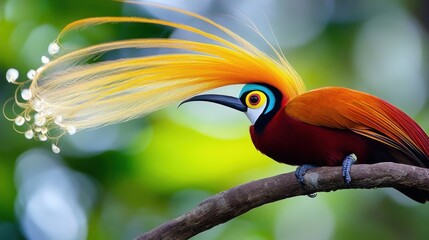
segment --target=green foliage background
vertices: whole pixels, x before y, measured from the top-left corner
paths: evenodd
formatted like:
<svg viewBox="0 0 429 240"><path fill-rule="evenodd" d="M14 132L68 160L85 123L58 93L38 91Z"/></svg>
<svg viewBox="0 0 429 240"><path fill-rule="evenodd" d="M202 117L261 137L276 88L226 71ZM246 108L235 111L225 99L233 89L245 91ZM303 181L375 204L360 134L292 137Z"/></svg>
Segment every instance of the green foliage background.
<svg viewBox="0 0 429 240"><path fill-rule="evenodd" d="M219 133L234 131L240 137L220 138L205 134L188 125L174 119L176 115L191 121L193 117L185 115L185 110L173 108L162 110L144 118L116 126L111 130L100 129L73 136L61 143L63 152L52 160L68 171L84 177L91 187L76 188L82 199L91 199L84 212L86 229L76 238L63 237L66 239L129 239L189 210L202 200L219 192L245 182L293 170L294 168L276 163L255 150L247 132L248 124L244 116L238 123L203 126ZM314 199L300 197L263 206L194 238L197 239L414 239L428 239L429 206L419 205L402 198L393 191L379 190L351 190L331 193L321 193ZM4 76L7 69L13 67L24 73L31 68L37 68L47 46L67 23L84 17L108 15L123 15L124 9L121 3L101 0L0 0L0 75ZM345 22L330 22L318 37L299 47L284 50L288 58L308 85L309 89L331 85L346 86L362 90L367 90L376 95L383 95L383 89L371 89L361 85L353 65L354 46L359 31L371 15L353 21ZM11 123L2 117L0 121L0 239L39 239L26 230L22 207L18 197L22 192L16 172L18 160L23 153L40 149L45 156L51 156L49 144L27 140L13 130ZM172 30L153 26L109 25L86 31L68 41L78 44L86 45L107 40L155 36L168 36ZM428 4L424 1L394 1L401 10L407 12L421 28L424 81L428 89L428 72L425 68L428 62ZM86 138L89 144L111 138L113 147L97 151L84 151L72 142L75 136L79 141ZM425 106L412 114L428 133L429 127L429 108L426 94ZM15 89L2 78L0 85L0 102L2 106L14 93ZM366 1L367 8L375 7L373 1ZM35 159L34 172L40 171ZM260 17L270 19L270 12ZM51 218L47 213L40 221ZM230 110L225 109L225 115L232 114ZM382 9L374 14L383 14ZM404 102L410 99L398 99Z"/></svg>

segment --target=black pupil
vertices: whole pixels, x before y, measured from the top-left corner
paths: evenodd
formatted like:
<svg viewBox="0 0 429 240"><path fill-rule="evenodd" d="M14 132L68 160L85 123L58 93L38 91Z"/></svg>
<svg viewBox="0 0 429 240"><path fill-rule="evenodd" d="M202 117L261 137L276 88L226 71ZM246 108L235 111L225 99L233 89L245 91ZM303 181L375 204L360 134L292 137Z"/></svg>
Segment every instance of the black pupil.
<svg viewBox="0 0 429 240"><path fill-rule="evenodd" d="M257 95L254 95L250 96L249 100L252 105L256 105L259 101L259 96Z"/></svg>

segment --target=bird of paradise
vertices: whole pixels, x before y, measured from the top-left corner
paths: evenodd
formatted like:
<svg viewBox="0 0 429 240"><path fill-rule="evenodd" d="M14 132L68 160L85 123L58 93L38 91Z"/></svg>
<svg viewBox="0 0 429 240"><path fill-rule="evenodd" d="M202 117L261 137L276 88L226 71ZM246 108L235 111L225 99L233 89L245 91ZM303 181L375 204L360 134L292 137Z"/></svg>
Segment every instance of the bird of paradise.
<svg viewBox="0 0 429 240"><path fill-rule="evenodd" d="M30 70L27 75L28 81L18 82L19 72L12 68L5 74L8 81L18 85L15 101L16 116L8 118L15 123L15 129L29 139L44 141L52 140L52 151L59 153L58 140L65 134L72 135L78 131L126 121L137 118L174 103L197 101L207 101L223 105L245 113L251 122L250 134L255 147L264 154L279 162L299 166L296 171L297 179L302 183L304 173L312 167L342 165L345 184L351 184L350 170L351 164L373 163L390 161L429 168L429 138L419 125L403 112L382 99L362 92L340 87L328 87L307 91L302 80L282 54L269 44L275 56L269 56L232 31L203 16L179 9L145 3L149 5L189 16L209 24L219 30L232 40L227 40L219 35L185 24L164 20L139 17L100 17L83 19L71 23L62 30L56 40L49 45L48 51L51 57L42 57L43 66L36 70ZM155 24L184 30L204 37L211 42L156 38L123 40L103 43L63 53L61 45L62 38L68 33L101 24L126 22ZM107 52L126 48L146 49L153 48L180 49L186 51L179 53L171 53L90 63L86 61ZM238 98L230 96L199 94L211 89L234 84L245 84ZM411 198L422 203L429 201L429 192L412 189L397 189Z"/></svg>

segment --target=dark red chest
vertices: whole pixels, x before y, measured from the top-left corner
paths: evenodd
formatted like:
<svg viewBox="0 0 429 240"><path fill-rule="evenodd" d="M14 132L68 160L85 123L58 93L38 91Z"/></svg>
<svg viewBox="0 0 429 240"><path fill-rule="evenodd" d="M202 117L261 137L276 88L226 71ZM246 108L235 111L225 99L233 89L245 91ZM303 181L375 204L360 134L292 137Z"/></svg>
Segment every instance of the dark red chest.
<svg viewBox="0 0 429 240"><path fill-rule="evenodd" d="M375 141L357 134L349 130L336 129L311 125L292 118L286 115L285 111L281 110L272 118L262 131L259 132L255 131L255 127L251 126L250 131L254 145L258 150L277 161L292 165L313 164L321 166L329 166L340 165L345 157L352 153L356 154L358 158L358 163L370 163L382 161L389 156L383 156L382 145Z"/></svg>

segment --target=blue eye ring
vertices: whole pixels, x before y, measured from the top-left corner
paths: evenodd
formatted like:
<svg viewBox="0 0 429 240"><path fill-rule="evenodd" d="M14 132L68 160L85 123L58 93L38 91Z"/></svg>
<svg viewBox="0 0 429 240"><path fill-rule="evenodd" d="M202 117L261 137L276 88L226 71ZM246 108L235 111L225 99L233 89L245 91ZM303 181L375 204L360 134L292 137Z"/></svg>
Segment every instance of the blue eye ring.
<svg viewBox="0 0 429 240"><path fill-rule="evenodd" d="M265 113L267 113L273 110L274 108L276 99L274 93L267 87L257 84L246 84L242 89L239 96L240 96L240 99L245 99L244 96L254 91L259 91L266 95L267 101L267 106L264 112Z"/></svg>

